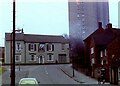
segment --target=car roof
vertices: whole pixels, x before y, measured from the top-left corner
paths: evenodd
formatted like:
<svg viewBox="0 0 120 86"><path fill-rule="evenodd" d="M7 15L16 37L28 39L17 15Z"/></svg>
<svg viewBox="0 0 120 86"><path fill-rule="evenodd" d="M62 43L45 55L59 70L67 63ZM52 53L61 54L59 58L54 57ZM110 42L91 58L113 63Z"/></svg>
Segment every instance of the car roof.
<svg viewBox="0 0 120 86"><path fill-rule="evenodd" d="M23 78L20 80L25 80L29 79L30 81L30 79L35 80L37 79L35 78Z"/></svg>

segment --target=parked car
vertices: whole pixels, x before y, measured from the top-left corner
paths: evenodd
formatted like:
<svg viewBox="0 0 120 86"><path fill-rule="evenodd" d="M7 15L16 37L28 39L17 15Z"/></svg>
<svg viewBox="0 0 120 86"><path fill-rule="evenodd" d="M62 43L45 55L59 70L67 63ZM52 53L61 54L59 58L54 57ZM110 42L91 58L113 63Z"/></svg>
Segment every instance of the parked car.
<svg viewBox="0 0 120 86"><path fill-rule="evenodd" d="M18 84L18 86L23 86L23 85L27 86L31 85L32 86L32 85L35 86L39 86L39 83L36 78L24 78L20 79L20 80Z"/></svg>

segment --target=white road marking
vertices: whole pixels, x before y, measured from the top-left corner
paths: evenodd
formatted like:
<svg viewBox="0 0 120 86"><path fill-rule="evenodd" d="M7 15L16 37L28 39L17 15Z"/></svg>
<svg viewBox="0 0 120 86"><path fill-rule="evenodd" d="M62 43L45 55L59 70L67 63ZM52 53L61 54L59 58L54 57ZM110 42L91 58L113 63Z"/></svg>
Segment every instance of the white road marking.
<svg viewBox="0 0 120 86"><path fill-rule="evenodd" d="M45 73L48 74L48 72L45 66Z"/></svg>

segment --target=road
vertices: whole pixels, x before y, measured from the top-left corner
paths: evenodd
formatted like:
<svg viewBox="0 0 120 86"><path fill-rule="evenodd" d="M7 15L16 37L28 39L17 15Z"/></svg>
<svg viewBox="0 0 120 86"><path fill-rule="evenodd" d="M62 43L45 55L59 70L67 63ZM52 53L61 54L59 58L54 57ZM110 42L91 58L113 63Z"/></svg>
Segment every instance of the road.
<svg viewBox="0 0 120 86"><path fill-rule="evenodd" d="M59 67L61 65L31 65L29 66L20 66L20 72L19 70L19 66L16 66L16 84L18 83L20 79L25 77L36 78L40 83L41 84L80 84L73 79L66 75ZM10 84L10 70L9 68L11 67L5 67L9 70L5 72L2 76L2 81L3 79L2 83L5 84Z"/></svg>
<svg viewBox="0 0 120 86"><path fill-rule="evenodd" d="M28 77L33 77L37 78L37 79L40 83L41 84L79 84L71 78L69 77L64 73L63 74L63 70L62 72L58 65L40 65L42 66L38 66L31 69L29 73Z"/></svg>

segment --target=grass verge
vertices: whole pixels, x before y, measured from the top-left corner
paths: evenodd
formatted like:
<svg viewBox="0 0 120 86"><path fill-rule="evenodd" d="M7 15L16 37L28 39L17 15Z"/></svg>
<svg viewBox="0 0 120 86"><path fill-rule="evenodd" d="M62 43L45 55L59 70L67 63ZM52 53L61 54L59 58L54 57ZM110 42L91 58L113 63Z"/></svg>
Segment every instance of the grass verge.
<svg viewBox="0 0 120 86"><path fill-rule="evenodd" d="M1 74L7 70L3 67L0 67L0 74Z"/></svg>

